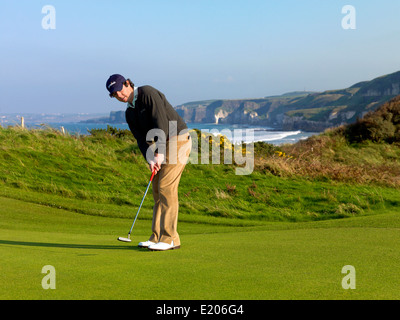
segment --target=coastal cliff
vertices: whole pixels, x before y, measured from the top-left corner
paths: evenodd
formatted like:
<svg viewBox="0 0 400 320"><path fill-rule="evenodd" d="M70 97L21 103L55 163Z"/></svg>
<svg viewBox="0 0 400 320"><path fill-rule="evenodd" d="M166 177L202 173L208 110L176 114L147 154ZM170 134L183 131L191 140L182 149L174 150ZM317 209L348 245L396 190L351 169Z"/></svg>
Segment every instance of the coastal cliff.
<svg viewBox="0 0 400 320"><path fill-rule="evenodd" d="M359 82L348 88L337 90L330 90L322 92L290 92L282 95L251 99L221 100L207 100L190 102L174 107L179 114L187 123L205 123L255 125L267 126L282 130L299 130L311 132L323 131L328 128L353 123L369 112L375 110L394 97L400 94L400 71L391 74L379 77L370 81ZM87 120L83 122L116 124L125 123L125 110L121 111L111 111L109 117Z"/></svg>
<svg viewBox="0 0 400 320"><path fill-rule="evenodd" d="M327 128L352 123L361 118L368 112L376 110L379 106L400 94L400 71L395 73L379 77L370 81L360 82L346 89L332 90L321 92L294 92L281 95L256 99L222 100L210 100L185 103L176 107L177 112L188 122L228 124L241 124L269 126L285 130L322 131Z"/></svg>

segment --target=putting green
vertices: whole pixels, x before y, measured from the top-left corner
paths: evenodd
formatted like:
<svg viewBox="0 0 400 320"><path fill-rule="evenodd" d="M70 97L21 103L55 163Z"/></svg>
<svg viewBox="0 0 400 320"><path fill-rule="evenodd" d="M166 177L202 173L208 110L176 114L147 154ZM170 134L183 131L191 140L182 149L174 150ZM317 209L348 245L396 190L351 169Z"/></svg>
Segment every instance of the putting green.
<svg viewBox="0 0 400 320"><path fill-rule="evenodd" d="M182 246L180 250L164 252L153 252L135 247L137 242L148 239L151 224L150 220L138 220L133 231L132 244L117 242L117 236L126 236L132 222L130 219L119 219L89 216L5 198L0 198L0 248L1 263L0 282L0 299L7 299L178 299L211 300L238 299L244 300L285 299L400 299L400 279L398 272L400 265L400 214L390 212L372 216L307 223L267 223L263 226L249 227L237 227L184 223L179 224ZM356 289L342 289L342 268L347 265L354 265ZM42 273L42 267L52 265L55 270L55 289L43 289L42 281L46 274Z"/></svg>

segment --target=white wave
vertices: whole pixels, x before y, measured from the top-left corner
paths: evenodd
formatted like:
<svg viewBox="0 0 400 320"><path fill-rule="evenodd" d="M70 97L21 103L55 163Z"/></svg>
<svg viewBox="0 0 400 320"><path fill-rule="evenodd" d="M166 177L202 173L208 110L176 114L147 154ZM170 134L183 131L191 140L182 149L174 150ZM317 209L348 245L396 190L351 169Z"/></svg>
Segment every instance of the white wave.
<svg viewBox="0 0 400 320"><path fill-rule="evenodd" d="M293 143L299 140L308 138L309 134L299 130L295 131L275 131L265 127L237 127L231 126L228 128L215 128L210 126L206 129L200 129L201 132L207 135L212 134L213 136L217 136L221 134L227 137L230 142L234 144L258 142L266 142L274 144Z"/></svg>
<svg viewBox="0 0 400 320"><path fill-rule="evenodd" d="M267 142L279 140L282 140L288 137L298 135L302 133L301 131L289 131L285 132L279 131L265 131L262 133L256 133L255 131L253 136L250 134L249 136L246 131L241 137L234 136L233 143L239 143L243 141L244 143L257 142ZM294 141L298 139L290 139L290 140Z"/></svg>

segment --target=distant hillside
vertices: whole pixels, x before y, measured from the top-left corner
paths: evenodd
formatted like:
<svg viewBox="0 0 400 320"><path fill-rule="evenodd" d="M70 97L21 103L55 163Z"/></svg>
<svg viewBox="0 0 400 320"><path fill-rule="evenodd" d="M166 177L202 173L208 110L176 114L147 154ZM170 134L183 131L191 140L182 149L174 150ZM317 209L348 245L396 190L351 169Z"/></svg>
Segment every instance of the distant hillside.
<svg viewBox="0 0 400 320"><path fill-rule="evenodd" d="M90 119L83 121L79 121L82 123L102 123L115 124L119 124L126 123L125 114L125 110L121 110L123 111L111 111L109 116L107 117L96 118Z"/></svg>
<svg viewBox="0 0 400 320"><path fill-rule="evenodd" d="M285 130L324 131L327 128L352 123L361 118L368 112L374 110L400 93L400 71L395 73L379 77L370 81L363 81L345 89L324 91L320 93L300 92L288 93L283 95L256 99L222 100L209 100L186 103L175 107L179 114L188 122L218 123L262 125L270 126Z"/></svg>

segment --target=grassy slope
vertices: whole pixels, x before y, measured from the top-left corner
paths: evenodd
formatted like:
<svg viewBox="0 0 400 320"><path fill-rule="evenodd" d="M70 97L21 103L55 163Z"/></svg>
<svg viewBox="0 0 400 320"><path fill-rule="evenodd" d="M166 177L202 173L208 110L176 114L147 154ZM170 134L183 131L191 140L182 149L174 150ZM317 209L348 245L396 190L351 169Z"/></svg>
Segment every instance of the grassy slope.
<svg viewBox="0 0 400 320"><path fill-rule="evenodd" d="M306 149L292 150L296 157L292 160L285 156L275 156L273 151L257 147L256 171L250 176L236 176L232 165L188 165L180 186L181 211L179 229L182 239L182 250L165 253L152 253L116 241L116 237L126 235L149 178L149 171L144 171L145 163L130 139L110 137L73 138L50 131L24 131L17 128L0 130L0 251L2 262L0 298L9 299L374 299L399 299L399 282L396 271L399 267L399 190L393 179L369 180L350 175L338 176L326 168L354 168L367 165L374 170L389 161L394 168L398 163L399 153L395 146L371 145L353 147L340 144L323 146L323 152L309 157L301 154ZM151 198L149 194L134 231L134 242L148 238L151 222ZM341 286L341 267L352 264L357 269L357 290L343 290ZM57 290L42 290L41 285L41 268L48 264L55 266L57 273ZM166 263L160 264L160 254Z"/></svg>
<svg viewBox="0 0 400 320"><path fill-rule="evenodd" d="M180 204L181 220L205 222L222 221L226 224L256 224L261 221L308 221L347 217L355 215L373 214L375 210L395 208L399 205L398 190L390 185L353 183L351 175L345 174L343 179L338 178L337 172L318 172L317 176L302 171L310 169L314 163L300 156L292 160L264 154L256 148L256 169L251 175L237 176L233 165L220 165L188 164L180 184ZM0 195L67 209L85 214L120 217L131 217L135 212L147 184L150 174L136 145L128 138L119 139L113 136L65 137L55 132L38 130L29 132L15 128L11 129L0 129ZM360 169L360 164L351 162L359 158L360 152L349 153L353 148L340 147L333 159L320 156L324 161L320 168L335 168L334 164L348 164L353 168ZM151 219L151 201L145 203L142 218ZM394 163L398 163L400 156L399 152L391 154ZM377 157L376 161L379 165L387 159ZM367 169L373 168L368 163ZM381 172L377 171L381 179Z"/></svg>

